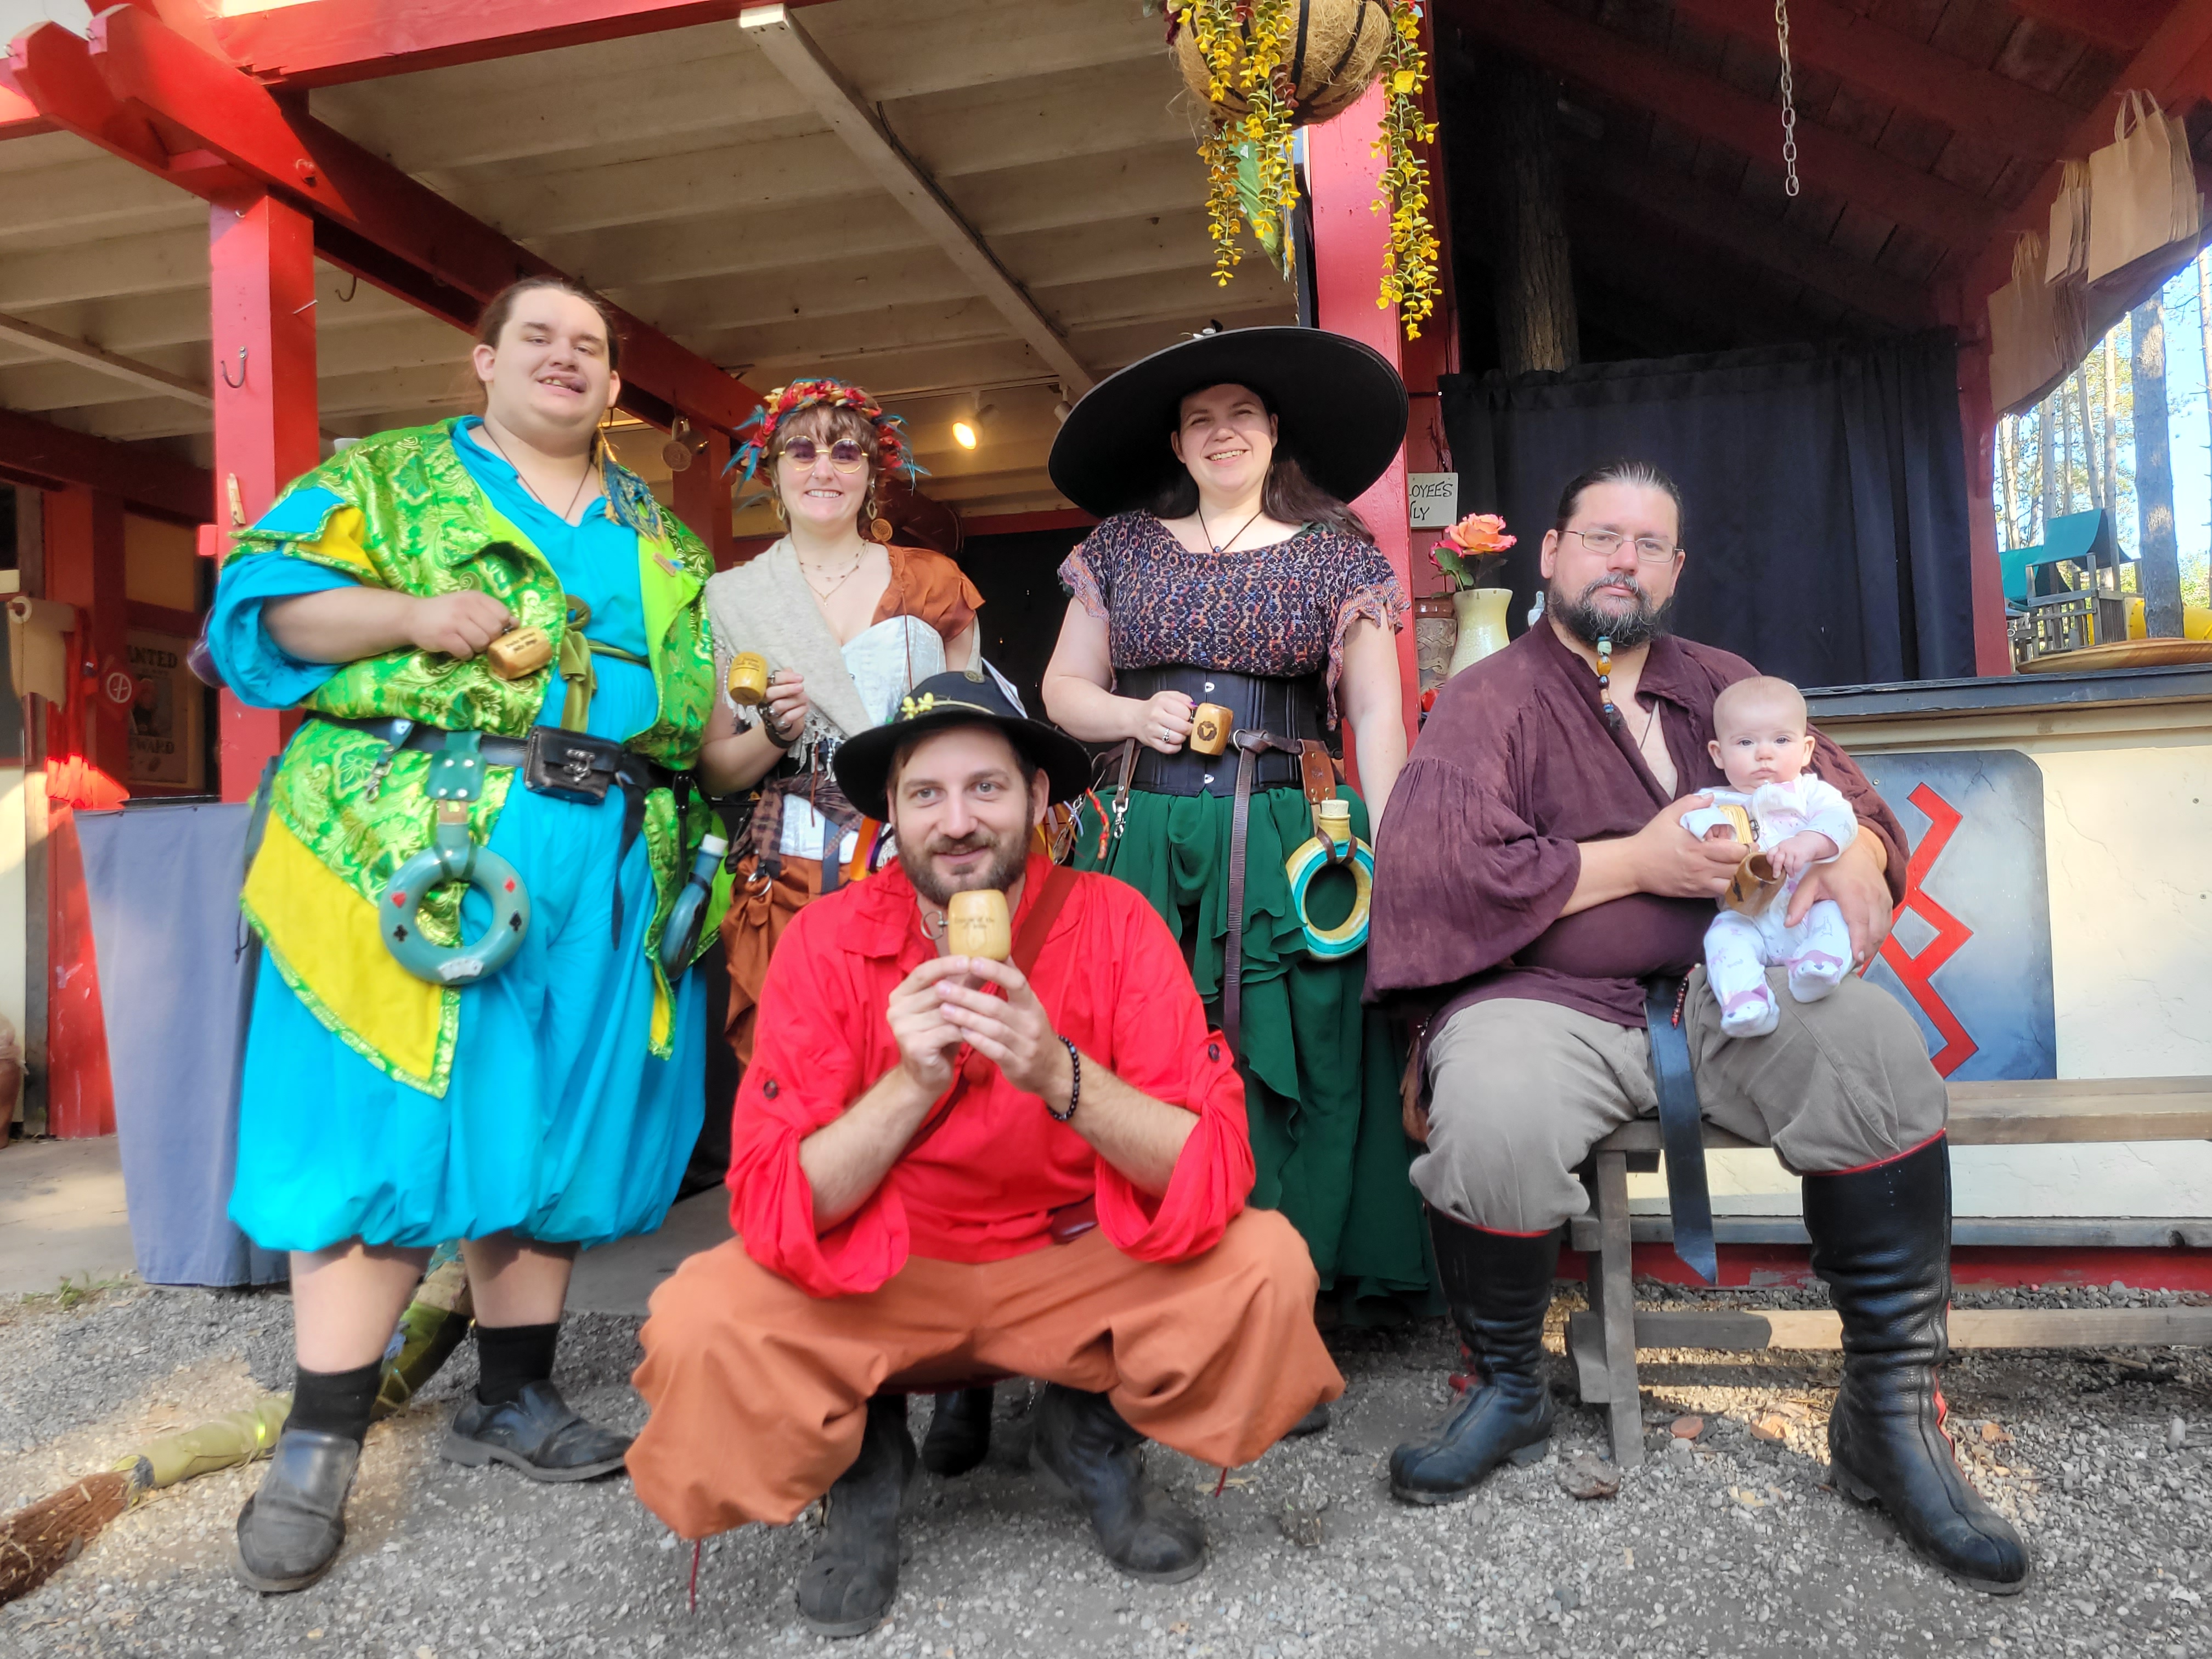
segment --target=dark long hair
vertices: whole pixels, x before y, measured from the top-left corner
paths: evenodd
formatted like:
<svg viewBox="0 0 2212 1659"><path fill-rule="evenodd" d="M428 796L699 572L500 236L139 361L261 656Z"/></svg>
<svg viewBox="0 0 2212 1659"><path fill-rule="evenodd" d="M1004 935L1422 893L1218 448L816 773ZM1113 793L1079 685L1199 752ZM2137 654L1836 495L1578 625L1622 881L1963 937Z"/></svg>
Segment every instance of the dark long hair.
<svg viewBox="0 0 2212 1659"><path fill-rule="evenodd" d="M1280 523L1319 526L1340 535L1373 544L1376 537L1352 507L1316 484L1295 454L1279 439L1263 487L1261 507L1268 517ZM1151 510L1162 520L1189 517L1198 511L1200 498L1197 483L1187 466L1180 465L1152 504ZM1259 388L1250 388L1272 416L1274 411Z"/></svg>

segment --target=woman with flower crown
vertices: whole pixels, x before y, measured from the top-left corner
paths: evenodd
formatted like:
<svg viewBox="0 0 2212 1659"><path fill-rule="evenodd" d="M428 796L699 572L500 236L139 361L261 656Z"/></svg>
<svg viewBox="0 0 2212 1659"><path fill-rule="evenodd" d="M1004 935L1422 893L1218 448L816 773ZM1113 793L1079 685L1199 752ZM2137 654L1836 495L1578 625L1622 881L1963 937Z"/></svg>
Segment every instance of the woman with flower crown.
<svg viewBox="0 0 2212 1659"><path fill-rule="evenodd" d="M714 641L718 694L698 765L702 785L714 796L750 793L756 804L733 844L735 880L720 935L730 973L728 1037L741 1062L750 1062L758 994L776 941L804 904L880 860L879 826L864 819L837 788L829 762L842 741L890 718L915 684L933 675L980 662L975 617L983 598L951 559L927 549L896 545L878 510L878 486L893 471L915 470L901 424L862 389L821 378L779 387L756 414L749 441L734 459L748 481L762 476L786 535L750 562L714 576L705 597ZM989 1389L943 1398L923 1455L939 1474L957 1473L981 1460L988 1432ZM727 695L731 661L748 651L764 659L770 672L764 701L742 708Z"/></svg>

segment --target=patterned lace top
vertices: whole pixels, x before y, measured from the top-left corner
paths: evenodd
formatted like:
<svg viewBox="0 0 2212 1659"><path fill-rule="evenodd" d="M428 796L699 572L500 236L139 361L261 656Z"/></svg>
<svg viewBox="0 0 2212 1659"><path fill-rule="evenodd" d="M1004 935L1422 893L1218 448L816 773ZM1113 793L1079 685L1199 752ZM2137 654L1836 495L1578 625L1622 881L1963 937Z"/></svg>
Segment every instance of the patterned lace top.
<svg viewBox="0 0 2212 1659"><path fill-rule="evenodd" d="M1323 673L1328 723L1336 726L1345 637L1353 622L1364 618L1396 632L1411 610L1402 586L1386 558L1370 544L1312 526L1283 543L1224 556L1191 552L1151 513L1127 513L1106 519L1067 557L1059 570L1061 585L1089 614L1109 624L1111 665L1117 670L1176 664L1285 678Z"/></svg>

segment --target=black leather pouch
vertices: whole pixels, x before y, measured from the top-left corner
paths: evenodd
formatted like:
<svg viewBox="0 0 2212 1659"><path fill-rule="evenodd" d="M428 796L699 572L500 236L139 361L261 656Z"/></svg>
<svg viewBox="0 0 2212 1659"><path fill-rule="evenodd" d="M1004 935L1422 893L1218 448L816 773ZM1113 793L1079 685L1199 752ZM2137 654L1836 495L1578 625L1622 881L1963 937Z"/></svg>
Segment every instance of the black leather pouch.
<svg viewBox="0 0 2212 1659"><path fill-rule="evenodd" d="M524 761L524 781L529 789L558 799L594 804L604 800L615 781L625 751L619 743L553 726L535 724L527 732Z"/></svg>

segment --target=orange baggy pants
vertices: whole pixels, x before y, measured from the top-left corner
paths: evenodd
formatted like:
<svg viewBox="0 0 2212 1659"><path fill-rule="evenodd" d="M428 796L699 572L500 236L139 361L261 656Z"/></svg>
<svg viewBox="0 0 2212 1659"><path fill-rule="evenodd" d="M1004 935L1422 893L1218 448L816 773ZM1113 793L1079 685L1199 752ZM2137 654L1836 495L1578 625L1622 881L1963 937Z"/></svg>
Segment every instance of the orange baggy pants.
<svg viewBox="0 0 2212 1659"><path fill-rule="evenodd" d="M1229 1468L1255 1459L1316 1404L1340 1397L1345 1386L1312 1321L1317 1278L1302 1238L1279 1212L1244 1211L1209 1252L1179 1264L1146 1264L1119 1253L1096 1228L1073 1243L981 1265L915 1258L873 1293L817 1299L751 1260L738 1239L690 1258L653 1297L635 1383L652 1413L627 1458L637 1495L680 1536L696 1540L756 1521L786 1524L828 1489L859 1454L867 1400L882 1390L926 1390L1007 1374L1109 1395L1125 1419L1145 1436L1208 1464Z"/></svg>

